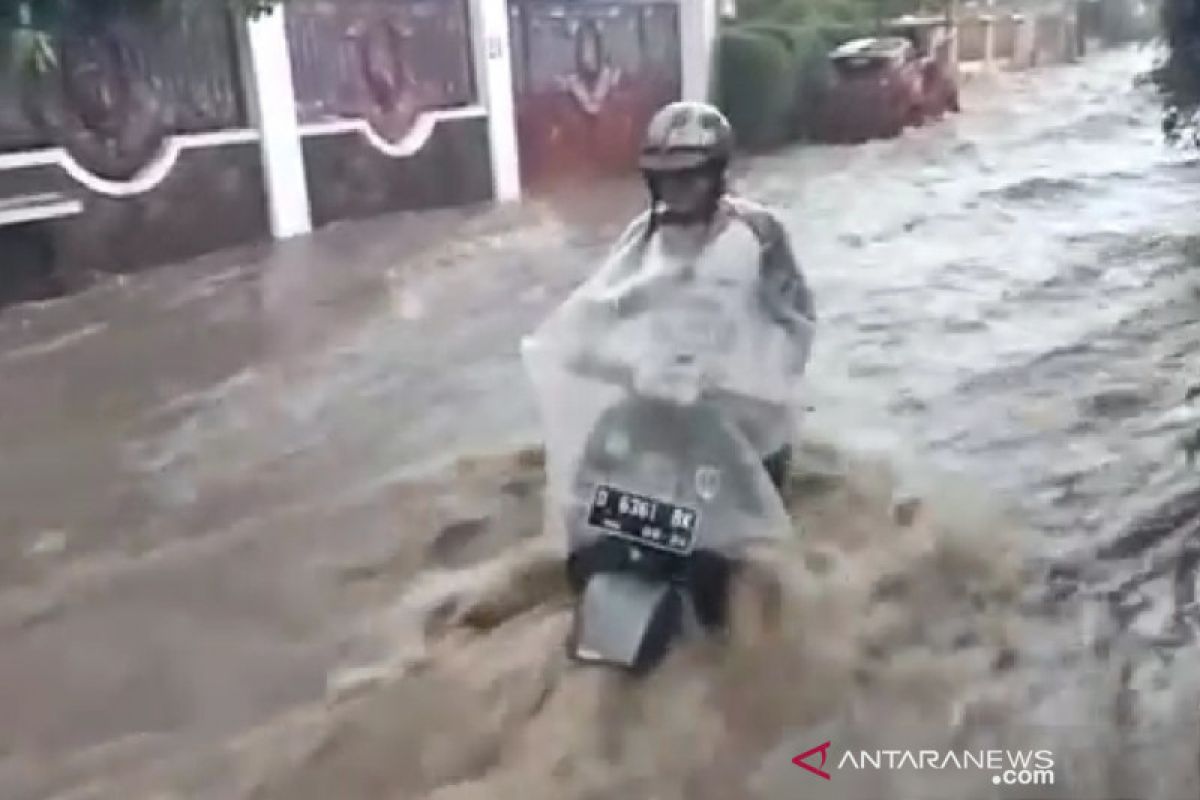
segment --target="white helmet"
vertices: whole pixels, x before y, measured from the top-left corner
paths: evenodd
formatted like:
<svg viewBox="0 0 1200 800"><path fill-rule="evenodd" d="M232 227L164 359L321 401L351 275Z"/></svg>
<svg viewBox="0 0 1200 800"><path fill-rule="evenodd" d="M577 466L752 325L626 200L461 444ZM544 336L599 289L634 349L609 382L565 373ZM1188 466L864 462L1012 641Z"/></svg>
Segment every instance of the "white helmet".
<svg viewBox="0 0 1200 800"><path fill-rule="evenodd" d="M658 111L648 125L639 162L641 169L648 172L664 172L692 169L708 165L723 168L733 155L734 141L732 126L720 110L710 104L691 101L682 101L669 104Z"/></svg>

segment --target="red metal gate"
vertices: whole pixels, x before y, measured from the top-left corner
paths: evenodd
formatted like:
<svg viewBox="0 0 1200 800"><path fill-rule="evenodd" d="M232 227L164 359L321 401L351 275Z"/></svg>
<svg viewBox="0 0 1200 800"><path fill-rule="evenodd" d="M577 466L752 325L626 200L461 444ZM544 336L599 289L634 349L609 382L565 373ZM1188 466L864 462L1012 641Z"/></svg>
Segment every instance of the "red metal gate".
<svg viewBox="0 0 1200 800"><path fill-rule="evenodd" d="M510 0L514 81L523 183L532 190L587 176L619 174L632 170L645 124L657 109L681 96L679 13L677 2L637 0L574 0L568 3L545 0Z"/></svg>

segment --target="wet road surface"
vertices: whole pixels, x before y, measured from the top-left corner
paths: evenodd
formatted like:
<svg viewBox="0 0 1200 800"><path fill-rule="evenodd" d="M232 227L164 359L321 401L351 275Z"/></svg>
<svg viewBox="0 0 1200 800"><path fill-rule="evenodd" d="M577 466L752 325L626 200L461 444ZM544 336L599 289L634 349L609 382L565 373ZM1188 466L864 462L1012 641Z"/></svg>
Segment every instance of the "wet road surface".
<svg viewBox="0 0 1200 800"><path fill-rule="evenodd" d="M323 693L329 671L365 645L350 621L363 599L344 580L356 564L389 561L389 576L401 581L425 568L425 548L447 532L522 513L486 491L447 494L421 477L454 454L535 440L536 418L516 356L516 340L586 273L640 197L636 187L620 184L594 191L585 207L543 203L501 212L451 213L342 225L302 242L227 254L101 286L81 296L0 311L0 722L0 796L36 797L106 763L136 763L230 735ZM958 472L1018 509L1038 532L1027 541L1029 563L1055 565L1056 611L1034 596L1030 613L1044 629L1045 692L1054 692L1055 670L1095 645L1134 647L1127 684L1166 708L1180 701L1183 669L1196 658L1180 609L1195 592L1186 525L1129 536L1131 520L1189 485L1175 442L1191 421L1181 402L1200 355L1200 249L1194 211L1200 196L1200 165L1161 144L1153 96L1133 83L1150 56L1125 50L1096 56L1083 65L977 81L968 92L968 114L897 140L853 148L805 148L759 158L741 176L742 190L779 208L818 297L821 328L812 366L809 428L911 463L905 474L919 493L937 469ZM1076 616L1099 621L1079 634Z"/></svg>

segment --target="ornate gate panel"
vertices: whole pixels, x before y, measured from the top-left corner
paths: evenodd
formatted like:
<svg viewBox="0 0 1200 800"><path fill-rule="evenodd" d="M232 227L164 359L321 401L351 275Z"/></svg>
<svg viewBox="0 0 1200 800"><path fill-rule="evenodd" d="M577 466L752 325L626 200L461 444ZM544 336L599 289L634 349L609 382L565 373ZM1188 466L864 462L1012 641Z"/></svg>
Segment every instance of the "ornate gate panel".
<svg viewBox="0 0 1200 800"><path fill-rule="evenodd" d="M319 225L340 218L372 216L386 212L471 203L487 199L491 195L485 111L476 101L467 0L298 0L289 5L288 34L314 221Z"/></svg>
<svg viewBox="0 0 1200 800"><path fill-rule="evenodd" d="M546 0L512 0L510 5L514 80L523 182L532 189L582 177L631 171L646 123L657 109L681 96L679 12L676 2L648 2L644 0L579 0L569 3Z"/></svg>
<svg viewBox="0 0 1200 800"><path fill-rule="evenodd" d="M236 75L231 24L221 5L196 3L170 15L101 14L72 17L68 26L54 33L51 42L56 66L40 76L14 69L0 70L0 152L16 152L40 147L63 146L84 169L110 180L127 180L154 159L170 136L238 129L244 125L243 103Z"/></svg>
<svg viewBox="0 0 1200 800"><path fill-rule="evenodd" d="M154 4L74 3L72 13L48 32L47 43L53 56L35 70L6 63L0 71L0 199L21 204L29 195L56 194L64 198L53 218L0 228L0 261L11 256L8 242L17 237L37 244L18 248L24 271L53 291L85 285L96 272L128 272L264 237L270 231L257 131L249 128L240 79L234 25L225 3L187 2L156 12ZM0 285L10 277L0 268ZM23 287L8 296L25 296Z"/></svg>
<svg viewBox="0 0 1200 800"><path fill-rule="evenodd" d="M294 5L288 18L298 115L302 124L349 118L366 119L381 137L391 142L402 139L422 111L464 105L474 101L466 0L316 0Z"/></svg>

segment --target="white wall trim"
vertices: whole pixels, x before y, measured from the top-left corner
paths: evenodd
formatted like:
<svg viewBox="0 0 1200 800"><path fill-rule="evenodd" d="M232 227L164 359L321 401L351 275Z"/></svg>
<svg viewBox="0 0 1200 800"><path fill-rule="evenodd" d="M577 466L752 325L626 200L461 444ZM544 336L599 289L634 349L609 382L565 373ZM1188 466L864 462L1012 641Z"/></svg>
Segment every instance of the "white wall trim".
<svg viewBox="0 0 1200 800"><path fill-rule="evenodd" d="M0 171L32 167L49 166L59 165L63 159L69 157L62 148L46 148L42 149L0 154Z"/></svg>
<svg viewBox="0 0 1200 800"><path fill-rule="evenodd" d="M4 227L31 222L62 218L76 215L82 213L84 207L81 201L73 199L64 199L49 203L44 202L8 207L0 206L0 227Z"/></svg>
<svg viewBox="0 0 1200 800"><path fill-rule="evenodd" d="M358 133L377 151L390 158L408 158L422 150L431 138L439 123L446 121L487 117L487 110L477 104L462 107L422 112L406 135L397 142L390 142L380 136L368 121L360 118L342 119L300 125L299 130L303 137Z"/></svg>
<svg viewBox="0 0 1200 800"><path fill-rule="evenodd" d="M165 141L158 154L134 176L124 182L106 179L96 175L80 164L63 147L5 154L0 154L0 171L46 166L57 166L67 172L76 182L95 193L112 197L128 197L146 193L157 187L172 171L183 151L255 142L260 139L257 131L246 129L172 136Z"/></svg>

